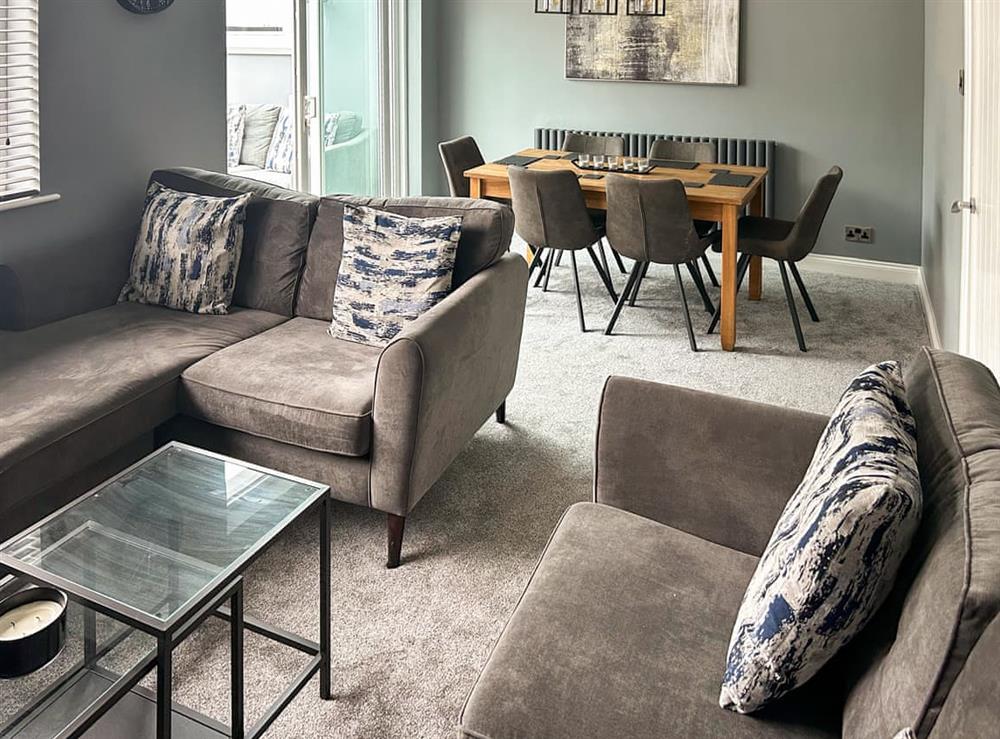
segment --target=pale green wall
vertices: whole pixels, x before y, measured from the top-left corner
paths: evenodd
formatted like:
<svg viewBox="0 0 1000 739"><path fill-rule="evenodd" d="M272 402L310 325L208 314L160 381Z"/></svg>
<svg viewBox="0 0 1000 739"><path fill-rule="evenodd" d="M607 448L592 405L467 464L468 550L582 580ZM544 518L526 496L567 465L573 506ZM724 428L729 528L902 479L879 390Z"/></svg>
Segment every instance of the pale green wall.
<svg viewBox="0 0 1000 739"><path fill-rule="evenodd" d="M921 206L924 8L922 0L743 0L740 87L565 80L564 75L564 19L533 14L533 0L440 0L438 35L439 139L469 133L476 137L487 157L497 157L531 144L534 126L549 126L775 139L783 145L777 158L777 215L792 219L816 179L835 163L845 168L845 177L820 240L820 252L919 264L921 252ZM843 224L875 225L877 242L869 247L843 242Z"/></svg>
<svg viewBox="0 0 1000 739"><path fill-rule="evenodd" d="M929 296L934 309L943 347L954 350L958 348L961 264L961 217L950 213L950 204L961 197L963 182L963 100L957 87L958 71L964 64L963 3L959 0L927 0L925 7L926 38L924 76L923 216L922 265Z"/></svg>

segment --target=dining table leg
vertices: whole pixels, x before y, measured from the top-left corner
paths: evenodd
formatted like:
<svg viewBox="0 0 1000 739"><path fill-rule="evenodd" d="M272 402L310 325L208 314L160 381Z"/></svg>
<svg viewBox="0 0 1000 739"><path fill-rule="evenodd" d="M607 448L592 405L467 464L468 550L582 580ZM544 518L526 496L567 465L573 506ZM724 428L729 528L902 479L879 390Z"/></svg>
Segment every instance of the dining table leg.
<svg viewBox="0 0 1000 739"><path fill-rule="evenodd" d="M737 265L737 254L739 206L733 205L724 205L722 211L722 260L721 293L720 297L721 307L720 334L722 347L726 352L735 350L736 336Z"/></svg>
<svg viewBox="0 0 1000 739"><path fill-rule="evenodd" d="M762 258L759 256L753 256L750 261L749 274L749 300L758 301L762 299ZM756 191L750 203L750 215L755 216L763 216L763 187L761 184Z"/></svg>

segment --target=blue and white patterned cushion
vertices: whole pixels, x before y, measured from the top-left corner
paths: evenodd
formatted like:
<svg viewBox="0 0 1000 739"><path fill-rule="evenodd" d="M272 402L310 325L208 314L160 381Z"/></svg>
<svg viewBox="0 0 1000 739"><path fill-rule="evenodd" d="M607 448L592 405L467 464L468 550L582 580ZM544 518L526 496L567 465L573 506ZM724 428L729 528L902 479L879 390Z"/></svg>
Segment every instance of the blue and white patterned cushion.
<svg viewBox="0 0 1000 739"><path fill-rule="evenodd" d="M867 623L887 595L920 519L921 493L916 461L915 429L898 363L886 362L872 366L855 378L843 395L820 440L806 474L782 514L745 593L732 634L719 705L743 713L753 711L808 680Z"/></svg>
<svg viewBox="0 0 1000 739"><path fill-rule="evenodd" d="M250 194L230 198L205 196L175 191L155 182L150 185L132 258L129 277L119 296L119 302L128 301L162 306L194 313L226 314L232 299L242 246L246 206L251 198Z"/></svg>
<svg viewBox="0 0 1000 739"><path fill-rule="evenodd" d="M462 219L457 216L413 218L365 207L345 205L343 220L344 243L342 260L334 294L332 322L328 333L333 337L366 344L386 345L410 322L417 318L447 296L450 290Z"/></svg>
<svg viewBox="0 0 1000 739"><path fill-rule="evenodd" d="M246 108L245 105L229 105L227 109L227 167L233 167L239 164L240 155L243 143Z"/></svg>
<svg viewBox="0 0 1000 739"><path fill-rule="evenodd" d="M277 120L266 158L265 169L277 172L291 173L294 150L294 135L291 112L288 107L282 107Z"/></svg>
<svg viewBox="0 0 1000 739"><path fill-rule="evenodd" d="M347 141L359 135L363 129L363 123L360 114L350 111L341 111L334 113L330 113L325 116L323 138L325 148Z"/></svg>

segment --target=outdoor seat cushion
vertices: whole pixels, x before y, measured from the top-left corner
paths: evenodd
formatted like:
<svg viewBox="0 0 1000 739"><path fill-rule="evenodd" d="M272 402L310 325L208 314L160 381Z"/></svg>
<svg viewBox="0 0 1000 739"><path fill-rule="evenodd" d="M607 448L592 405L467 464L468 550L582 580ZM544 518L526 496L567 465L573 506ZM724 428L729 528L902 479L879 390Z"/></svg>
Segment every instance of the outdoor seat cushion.
<svg viewBox="0 0 1000 739"><path fill-rule="evenodd" d="M0 350L0 515L29 499L32 494L62 480L117 450L120 446L153 429L176 413L177 385L182 370L207 355L287 320L281 315L234 307L229 315L199 315L136 303L122 303L26 331L4 333Z"/></svg>
<svg viewBox="0 0 1000 739"><path fill-rule="evenodd" d="M181 411L188 415L223 427L314 450L352 456L365 456L370 449L375 372L382 348L333 339L327 334L328 322L300 317L200 361L183 373Z"/></svg>
<svg viewBox="0 0 1000 739"><path fill-rule="evenodd" d="M839 737L840 696L825 681L823 675L752 716L741 716L717 706L729 635L746 586L758 559L617 508L593 503L580 503L568 508L469 697L460 720L464 736L493 739L529 736L564 737L604 736L748 739L759 737Z"/></svg>

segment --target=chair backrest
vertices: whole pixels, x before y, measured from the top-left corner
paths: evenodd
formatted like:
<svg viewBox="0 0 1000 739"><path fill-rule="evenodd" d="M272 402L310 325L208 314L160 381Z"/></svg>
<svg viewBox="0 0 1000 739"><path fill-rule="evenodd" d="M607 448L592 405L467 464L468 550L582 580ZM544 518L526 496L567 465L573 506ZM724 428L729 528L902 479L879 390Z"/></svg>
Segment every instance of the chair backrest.
<svg viewBox="0 0 1000 739"><path fill-rule="evenodd" d="M532 247L576 250L584 248L596 242L599 237L587 208L576 174L569 169L547 170L530 170L524 167L510 166L508 170L516 233Z"/></svg>
<svg viewBox="0 0 1000 739"><path fill-rule="evenodd" d="M230 197L251 192L253 196L247 208L243 243L233 299L234 305L292 316L296 292L320 199L308 194L273 186L247 178L187 167L155 170L149 179L174 190L204 195Z"/></svg>
<svg viewBox="0 0 1000 739"><path fill-rule="evenodd" d="M469 197L470 193L469 180L464 176L464 172L474 167L484 164L484 159L474 138L470 136L464 136L453 140L439 143L438 148L448 181L451 197Z"/></svg>
<svg viewBox="0 0 1000 739"><path fill-rule="evenodd" d="M715 144L708 142L686 142L663 139L658 139L653 142L649 152L649 157L656 159L687 161L694 161L704 163L717 163L717 152Z"/></svg>
<svg viewBox="0 0 1000 739"><path fill-rule="evenodd" d="M579 153L604 155L621 156L625 154L625 138L616 136L599 136L576 133L567 133L563 143L562 150Z"/></svg>
<svg viewBox="0 0 1000 739"><path fill-rule="evenodd" d="M308 246L305 265L295 305L295 315L324 320L331 319L334 293L343 253L343 212L346 204L386 211L409 217L424 218L453 215L462 217L461 232L451 286L456 287L501 258L509 249L513 226L513 216L510 208L504 204L480 199L433 197L390 198L338 195L323 197Z"/></svg>
<svg viewBox="0 0 1000 739"><path fill-rule="evenodd" d="M809 254L814 248L831 202L843 177L843 170L838 166L833 166L828 173L820 178L802 207L791 230L785 240L787 261L799 261Z"/></svg>
<svg viewBox="0 0 1000 739"><path fill-rule="evenodd" d="M605 178L608 204L607 235L612 248L621 254L633 259L663 264L678 264L692 260L704 252L707 244L699 237L692 220L684 186L679 179L642 179L620 175L610 174Z"/></svg>
<svg viewBox="0 0 1000 739"><path fill-rule="evenodd" d="M934 728L939 716L968 713L975 695L986 695L988 674L996 674L998 653L993 652L989 671L983 669L979 646L984 638L997 644L995 623L1000 613L1000 386L985 366L961 355L924 348L905 364L906 391L916 424L917 458L923 495L922 518L892 591L865 631L847 647L842 667L850 687L843 715L843 736L852 739L890 737L909 727L918 739L983 736L970 730L954 731ZM997 693L992 693L993 728L995 732Z"/></svg>

